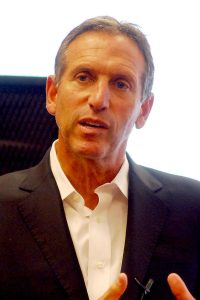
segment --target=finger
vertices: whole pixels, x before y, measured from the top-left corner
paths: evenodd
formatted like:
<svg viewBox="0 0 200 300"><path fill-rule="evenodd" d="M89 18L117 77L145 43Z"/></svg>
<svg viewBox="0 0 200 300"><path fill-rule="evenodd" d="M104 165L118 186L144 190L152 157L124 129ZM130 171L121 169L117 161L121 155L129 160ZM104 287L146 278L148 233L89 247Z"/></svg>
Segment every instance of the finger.
<svg viewBox="0 0 200 300"><path fill-rule="evenodd" d="M195 300L195 298L191 295L186 286L184 282L179 275L175 273L171 273L168 277L167 280L171 290L177 300Z"/></svg>
<svg viewBox="0 0 200 300"><path fill-rule="evenodd" d="M122 272L114 283L109 289L99 300L118 300L122 296L125 291L127 287L128 282L127 275L123 273Z"/></svg>

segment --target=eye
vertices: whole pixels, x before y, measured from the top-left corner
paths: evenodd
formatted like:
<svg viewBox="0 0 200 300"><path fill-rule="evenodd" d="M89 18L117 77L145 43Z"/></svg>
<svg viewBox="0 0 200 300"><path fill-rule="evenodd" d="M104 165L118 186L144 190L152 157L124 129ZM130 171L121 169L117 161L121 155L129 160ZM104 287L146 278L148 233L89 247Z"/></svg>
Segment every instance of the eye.
<svg viewBox="0 0 200 300"><path fill-rule="evenodd" d="M129 84L124 80L119 79L121 80L116 80L115 83L115 87L116 85L117 89L125 90L129 89Z"/></svg>
<svg viewBox="0 0 200 300"><path fill-rule="evenodd" d="M76 78L80 81L83 82L90 80L89 79L89 78L88 74L78 74Z"/></svg>

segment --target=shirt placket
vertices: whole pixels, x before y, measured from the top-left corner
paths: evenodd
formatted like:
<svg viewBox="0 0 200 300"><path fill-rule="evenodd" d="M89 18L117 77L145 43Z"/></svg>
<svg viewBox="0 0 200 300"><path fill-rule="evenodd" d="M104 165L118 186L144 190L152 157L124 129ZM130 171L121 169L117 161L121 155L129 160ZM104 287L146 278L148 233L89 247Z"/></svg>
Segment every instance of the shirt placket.
<svg viewBox="0 0 200 300"><path fill-rule="evenodd" d="M110 276L111 254L111 240L109 224L108 219L108 209L104 204L101 208L100 200L99 206L93 213L90 217L89 224L89 244L88 267L88 291L90 300L95 300L99 298L108 288L110 284ZM108 205L111 199L104 199ZM112 197L109 194L108 198Z"/></svg>

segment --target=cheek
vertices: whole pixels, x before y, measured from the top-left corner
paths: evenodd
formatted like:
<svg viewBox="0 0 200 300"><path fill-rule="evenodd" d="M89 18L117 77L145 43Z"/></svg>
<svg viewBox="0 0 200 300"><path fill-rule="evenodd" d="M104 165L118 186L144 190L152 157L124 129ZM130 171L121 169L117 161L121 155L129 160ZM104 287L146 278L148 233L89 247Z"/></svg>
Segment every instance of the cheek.
<svg viewBox="0 0 200 300"><path fill-rule="evenodd" d="M64 128L68 127L68 125L71 121L72 112L71 114L69 113L70 109L66 102L60 99L59 100L58 102L57 100L56 109L55 117L57 125L60 130L65 130Z"/></svg>
<svg viewBox="0 0 200 300"><path fill-rule="evenodd" d="M133 116L129 116L129 117L126 122L124 128L125 135L128 137L132 130L135 124L135 118Z"/></svg>
<svg viewBox="0 0 200 300"><path fill-rule="evenodd" d="M55 119L56 117L56 122L59 129L59 130L68 135L68 134L74 130L78 121L80 113L80 111L75 103L75 101L73 101L73 99L62 98L57 104L56 112Z"/></svg>
<svg viewBox="0 0 200 300"><path fill-rule="evenodd" d="M119 110L119 114L121 121L122 127L126 129L124 130L131 131L134 126L137 119L140 113L140 105L129 105L124 107Z"/></svg>
<svg viewBox="0 0 200 300"><path fill-rule="evenodd" d="M61 89L57 96L56 110L56 114L59 118L61 117L65 118L65 116L69 114L70 111L72 111L72 108L70 107L73 102L68 95L67 91L65 89Z"/></svg>

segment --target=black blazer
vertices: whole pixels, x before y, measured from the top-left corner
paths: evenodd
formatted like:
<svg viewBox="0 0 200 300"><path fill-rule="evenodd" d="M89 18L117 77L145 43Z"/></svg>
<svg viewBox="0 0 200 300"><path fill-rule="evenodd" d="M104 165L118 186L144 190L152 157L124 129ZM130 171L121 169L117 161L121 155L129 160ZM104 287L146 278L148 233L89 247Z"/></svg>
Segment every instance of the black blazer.
<svg viewBox="0 0 200 300"><path fill-rule="evenodd" d="M0 178L0 300L18 299L23 300L54 300L59 299L88 300L86 289L67 224L62 203L57 186L50 169L48 152L40 164L33 168L5 175ZM135 281L135 276L144 286L150 278L155 280L150 293L146 295L144 299L162 300L167 299L174 299L167 285L166 278L170 272L176 272L180 274L195 297L200 300L200 279L200 182L142 167L135 164L128 157L130 165L129 178L128 219L122 271L127 273L129 282L127 291L122 299L132 300L141 298L143 291Z"/></svg>

